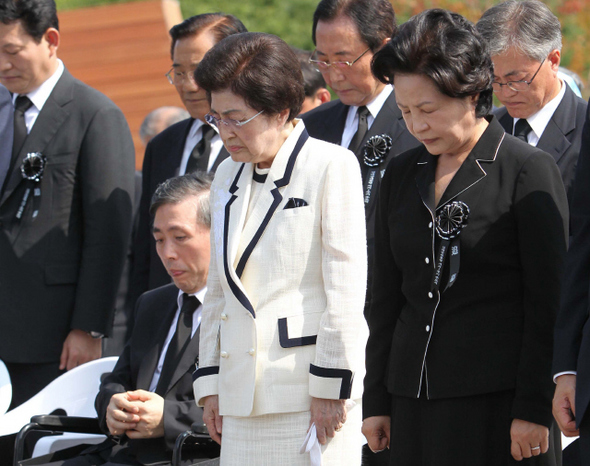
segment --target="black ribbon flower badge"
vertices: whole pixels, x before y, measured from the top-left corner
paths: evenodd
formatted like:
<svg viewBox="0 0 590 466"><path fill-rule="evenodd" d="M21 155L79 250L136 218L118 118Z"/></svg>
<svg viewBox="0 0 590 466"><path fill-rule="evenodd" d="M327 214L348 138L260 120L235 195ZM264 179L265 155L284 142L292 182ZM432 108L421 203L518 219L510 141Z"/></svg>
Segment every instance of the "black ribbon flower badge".
<svg viewBox="0 0 590 466"><path fill-rule="evenodd" d="M28 201L31 196L31 190L33 193L33 212L32 217L34 220L37 216L39 211L41 199L41 190L39 184L42 179L47 161L46 157L39 152L32 153L28 153L26 157L23 161L20 168L22 177L27 180L28 184L25 191L24 195L16 215L17 221L21 219L25 210Z"/></svg>
<svg viewBox="0 0 590 466"><path fill-rule="evenodd" d="M441 240L436 260L436 264L431 287L432 290L439 290L444 263L449 249L451 250L450 257L449 278L445 290L452 286L455 282L459 272L460 262L460 245L459 236L463 228L467 226L470 212L468 207L463 201L454 201L443 206L437 215L435 228L437 234Z"/></svg>
<svg viewBox="0 0 590 466"><path fill-rule="evenodd" d="M364 148L364 164L369 167L378 167L384 159L392 146L392 140L390 136L386 134L375 135L368 139Z"/></svg>

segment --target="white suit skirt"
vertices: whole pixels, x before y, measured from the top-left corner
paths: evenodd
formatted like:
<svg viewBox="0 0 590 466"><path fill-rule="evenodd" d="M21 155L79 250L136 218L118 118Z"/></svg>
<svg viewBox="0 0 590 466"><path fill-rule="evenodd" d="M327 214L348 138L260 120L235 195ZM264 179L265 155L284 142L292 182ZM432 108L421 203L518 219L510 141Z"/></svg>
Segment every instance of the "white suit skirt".
<svg viewBox="0 0 590 466"><path fill-rule="evenodd" d="M299 454L300 449L305 439L309 427L310 411L304 412L271 414L259 416L243 417L224 416L222 426L221 458L220 462L221 466L311 466L309 453ZM341 430L322 447L322 466L360 466L362 445L366 442L361 432L362 415L360 400L347 414L347 419Z"/></svg>

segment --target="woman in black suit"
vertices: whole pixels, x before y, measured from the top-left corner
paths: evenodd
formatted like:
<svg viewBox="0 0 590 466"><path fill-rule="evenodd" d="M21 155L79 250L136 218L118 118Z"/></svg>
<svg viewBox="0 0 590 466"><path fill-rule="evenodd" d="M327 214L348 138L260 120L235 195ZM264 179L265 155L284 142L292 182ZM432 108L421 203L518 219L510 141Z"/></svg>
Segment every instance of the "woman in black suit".
<svg viewBox="0 0 590 466"><path fill-rule="evenodd" d="M531 457L547 458L553 383L551 377L552 330L558 303L560 275L566 247L568 217L566 196L558 169L550 156L506 134L494 117L486 117L492 105L493 66L487 48L472 24L456 13L431 9L411 18L373 60L373 71L380 80L395 84L397 102L409 130L423 145L392 160L383 179L377 216L373 301L368 317L370 332L363 404L363 430L373 451L391 447L391 465L505 465Z"/></svg>

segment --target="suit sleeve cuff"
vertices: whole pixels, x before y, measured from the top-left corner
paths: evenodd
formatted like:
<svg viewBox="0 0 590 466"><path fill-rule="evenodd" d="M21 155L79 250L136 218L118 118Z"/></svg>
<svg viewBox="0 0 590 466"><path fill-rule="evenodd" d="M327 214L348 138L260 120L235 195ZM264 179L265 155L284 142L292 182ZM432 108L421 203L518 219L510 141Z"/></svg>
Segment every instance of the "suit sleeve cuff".
<svg viewBox="0 0 590 466"><path fill-rule="evenodd" d="M193 374L193 383L194 399L198 407L203 407L203 403L202 401L205 397L218 394L218 382L219 366L210 366L206 367L202 367L196 370Z"/></svg>
<svg viewBox="0 0 590 466"><path fill-rule="evenodd" d="M310 396L317 398L328 399L349 399L351 395L352 384L354 375L352 371L347 369L323 368L310 363L309 388Z"/></svg>

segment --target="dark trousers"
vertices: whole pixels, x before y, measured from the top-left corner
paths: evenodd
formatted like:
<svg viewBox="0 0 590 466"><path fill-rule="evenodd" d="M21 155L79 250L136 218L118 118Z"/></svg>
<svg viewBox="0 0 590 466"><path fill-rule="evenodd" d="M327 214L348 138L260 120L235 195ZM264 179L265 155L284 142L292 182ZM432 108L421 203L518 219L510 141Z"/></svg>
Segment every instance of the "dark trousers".
<svg viewBox="0 0 590 466"><path fill-rule="evenodd" d="M59 371L59 362L32 364L11 363L5 362L11 379L12 389L12 401L9 409L13 409L26 401L36 394L57 377L66 371Z"/></svg>
<svg viewBox="0 0 590 466"><path fill-rule="evenodd" d="M507 391L490 394L441 400L416 399L393 396L390 448L391 453L390 466L561 466L561 446L559 429L552 428L550 434L550 450L545 454L518 462L512 458L510 451L510 428L512 420L510 414L514 397L514 391Z"/></svg>

